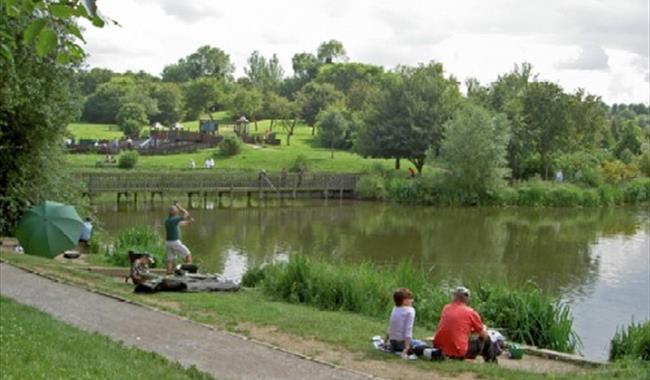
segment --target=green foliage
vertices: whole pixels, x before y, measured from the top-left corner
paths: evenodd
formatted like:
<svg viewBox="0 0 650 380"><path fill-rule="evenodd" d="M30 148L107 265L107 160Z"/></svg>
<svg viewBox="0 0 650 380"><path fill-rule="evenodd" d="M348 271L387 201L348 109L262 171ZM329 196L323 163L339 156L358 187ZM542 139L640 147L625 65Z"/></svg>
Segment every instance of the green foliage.
<svg viewBox="0 0 650 380"><path fill-rule="evenodd" d="M94 334L75 328L31 307L20 304L4 297L0 297L0 360L3 364L2 379L78 379L91 378L112 379L139 378L172 379L212 379L207 374L200 372L193 367L185 370L179 363L172 363L161 356L150 352L146 352L117 343L105 336Z"/></svg>
<svg viewBox="0 0 650 380"><path fill-rule="evenodd" d="M650 178L641 178L630 181L622 186L622 190L625 203L634 204L648 202L650 201Z"/></svg>
<svg viewBox="0 0 650 380"><path fill-rule="evenodd" d="M245 116L255 121L262 110L263 94L256 88L248 89L242 86L238 86L232 95L229 100L229 110L236 117Z"/></svg>
<svg viewBox="0 0 650 380"><path fill-rule="evenodd" d="M278 57L275 54L268 60L257 51L254 51L248 59L248 68L243 69L246 75L254 87L265 91L276 90L279 86L285 71L281 67Z"/></svg>
<svg viewBox="0 0 650 380"><path fill-rule="evenodd" d="M387 196L386 181L382 176L375 174L361 176L357 183L355 191L357 196L362 199L384 200Z"/></svg>
<svg viewBox="0 0 650 380"><path fill-rule="evenodd" d="M391 297L393 290L399 287L408 287L415 295L415 307L418 313L417 324L433 330L439 319L443 306L451 300L445 286L432 284L425 271L408 263L403 263L394 268L382 268L369 263L353 264L332 264L302 256L293 256L288 262L250 269L251 274L247 278L247 284L261 287L269 297L295 303L305 303L326 310L342 310L382 318L388 315L393 305ZM572 329L572 319L568 307L555 301L532 285L517 290L495 285L481 285L475 290L472 302L486 324L503 328L510 339L547 348L573 353L578 343L577 338Z"/></svg>
<svg viewBox="0 0 650 380"><path fill-rule="evenodd" d="M300 110L300 114L305 123L311 126L315 125L319 113L332 105L343 100L343 94L332 85L327 83L321 84L314 82L310 82L301 89L297 96L296 101Z"/></svg>
<svg viewBox="0 0 650 380"><path fill-rule="evenodd" d="M563 172L565 180L568 181L594 187L600 186L603 182L601 170L601 158L597 153L586 151L580 151L572 153L560 155L556 160L555 166Z"/></svg>
<svg viewBox="0 0 650 380"><path fill-rule="evenodd" d="M139 153L136 151L123 151L118 155L117 159L118 163L118 167L121 169L131 169L135 167L138 161L139 157Z"/></svg>
<svg viewBox="0 0 650 380"><path fill-rule="evenodd" d="M234 156L240 153L243 145L240 139L236 136L226 136L219 144L219 151L221 155L227 157Z"/></svg>
<svg viewBox="0 0 650 380"><path fill-rule="evenodd" d="M291 163L288 170L291 172L295 172L295 173L303 171L307 171L309 168L309 162L308 157L304 154L301 153L296 156Z"/></svg>
<svg viewBox="0 0 650 380"><path fill-rule="evenodd" d="M23 211L31 205L47 200L78 204L80 190L77 183L71 179L66 168L61 147L67 125L79 115L78 104L71 67L57 63L49 57L41 57L22 37L25 28L37 19L23 9L8 9L12 4L0 5L0 32L2 48L7 48L11 59L0 58L0 157L0 235L10 235ZM13 4L19 8L33 2L22 2ZM8 45L4 45L7 40L14 41ZM7 11L14 12L9 18Z"/></svg>
<svg viewBox="0 0 650 380"><path fill-rule="evenodd" d="M130 266L128 258L128 251L141 252L149 252L154 256L155 260L154 266L160 265L164 265L166 257L164 241L156 230L149 226L141 226L120 231L113 245L106 246L106 250L103 254L103 259L110 265L126 267Z"/></svg>
<svg viewBox="0 0 650 380"><path fill-rule="evenodd" d="M316 125L319 131L316 139L321 146L330 149L349 149L352 145L352 141L355 128L355 123L352 119L351 115L343 109L339 107L331 107L318 113Z"/></svg>
<svg viewBox="0 0 650 380"><path fill-rule="evenodd" d="M617 330L614 336L611 340L610 345L609 360L614 361L626 358L641 359L639 360L650 361L650 320L643 323L632 323L627 326Z"/></svg>
<svg viewBox="0 0 650 380"><path fill-rule="evenodd" d="M641 148L641 154L637 158L636 164L643 175L650 178L650 142L646 141Z"/></svg>
<svg viewBox="0 0 650 380"><path fill-rule="evenodd" d="M0 52L5 60L12 63L15 57L14 51L21 43L27 46L34 44L34 52L41 58L49 56L56 59L57 64L79 63L86 55L84 51L79 44L85 41L81 32L75 20L81 18L88 20L96 27L102 27L107 19L97 14L96 0L76 0L64 2L50 2L42 0L28 1L11 1L7 0L0 4L4 22L5 17L13 19L21 19L30 18L29 22L20 26L16 33L3 33L0 42Z"/></svg>
<svg viewBox="0 0 650 380"><path fill-rule="evenodd" d="M189 82L185 85L185 96L187 116L191 119L195 119L199 117L201 113L206 113L224 101L223 88L223 82L214 78L200 78Z"/></svg>
<svg viewBox="0 0 650 380"><path fill-rule="evenodd" d="M374 98L365 118L365 127L360 130L355 145L355 151L364 156L387 158L407 158L421 172L428 150L437 156L442 142L444 125L449 119L459 104L461 97L456 80L452 77L445 77L442 64L431 63L415 67L400 67L396 73L387 76L384 81L382 91Z"/></svg>
<svg viewBox="0 0 650 380"><path fill-rule="evenodd" d="M320 63L324 63L329 64L333 63L335 59L339 59L346 60L346 51L343 45L340 41L335 40L331 39L333 40L326 41L320 44L317 50L317 58Z"/></svg>
<svg viewBox="0 0 650 380"><path fill-rule="evenodd" d="M604 161L602 164L602 170L603 176L606 181L611 184L618 184L632 179L638 176L639 172L638 168L633 164L626 164L618 160L613 160L611 161Z"/></svg>
<svg viewBox="0 0 650 380"><path fill-rule="evenodd" d="M509 128L507 120L504 115L492 115L482 107L471 104L467 104L457 110L453 118L445 125L445 138L442 144L440 157L447 170L447 178L454 186L465 192L482 194L499 186L508 173L506 156L506 152L509 136Z"/></svg>
<svg viewBox="0 0 650 380"><path fill-rule="evenodd" d="M139 121L127 119L121 122L118 126L119 128L124 134L126 136L137 138L139 137L142 129L142 125Z"/></svg>
<svg viewBox="0 0 650 380"><path fill-rule="evenodd" d="M207 77L220 80L226 80L230 79L235 68L231 62L229 55L219 48L213 47L206 45L197 49L197 51L184 58L179 59L177 63L165 66L162 73L162 80L168 82L184 82L201 78Z"/></svg>
<svg viewBox="0 0 650 380"><path fill-rule="evenodd" d="M181 89L176 83L159 83L154 86L151 96L156 102L159 112L151 117L150 120L153 123L158 122L171 127L174 123L182 121L185 114L183 94Z"/></svg>

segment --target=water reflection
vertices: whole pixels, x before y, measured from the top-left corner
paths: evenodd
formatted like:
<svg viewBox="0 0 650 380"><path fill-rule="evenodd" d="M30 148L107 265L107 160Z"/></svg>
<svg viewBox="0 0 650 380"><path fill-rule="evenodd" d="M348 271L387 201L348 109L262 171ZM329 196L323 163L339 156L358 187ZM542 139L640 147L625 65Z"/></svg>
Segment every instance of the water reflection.
<svg viewBox="0 0 650 380"><path fill-rule="evenodd" d="M192 213L197 222L183 231L183 238L204 270L220 272L231 278L240 277L248 265L286 258L295 253L324 257L333 261L356 262L368 260L387 266L405 259L430 270L433 276L442 279L486 280L519 283L532 280L544 288L561 296L575 306L576 324L581 333L590 336L589 313L612 310L612 318L600 340L586 339L590 347L600 345L596 351L585 346L585 352L595 357L602 357L602 347L612 335L616 324L626 324L633 314L637 321L648 317L648 235L649 217L646 209L631 208L575 209L475 209L461 208L449 209L425 208L353 202L285 202L285 207L268 206L224 208L214 204L210 209L194 209ZM148 224L163 232L164 206L160 204L156 207L139 205L137 210L131 205L116 210L112 205L101 206L98 211L105 228L112 233L130 226Z"/></svg>

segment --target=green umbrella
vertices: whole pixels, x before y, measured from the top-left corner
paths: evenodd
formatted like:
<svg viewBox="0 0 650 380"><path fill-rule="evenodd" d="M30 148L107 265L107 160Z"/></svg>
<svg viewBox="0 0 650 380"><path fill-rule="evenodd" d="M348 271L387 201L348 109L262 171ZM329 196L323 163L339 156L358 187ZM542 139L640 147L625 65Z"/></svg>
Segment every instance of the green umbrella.
<svg viewBox="0 0 650 380"><path fill-rule="evenodd" d="M77 245L82 229L83 223L76 211L72 206L50 201L46 201L43 203L33 207L25 212L17 226L16 235L25 252L29 254L43 256L51 258L64 251Z"/></svg>

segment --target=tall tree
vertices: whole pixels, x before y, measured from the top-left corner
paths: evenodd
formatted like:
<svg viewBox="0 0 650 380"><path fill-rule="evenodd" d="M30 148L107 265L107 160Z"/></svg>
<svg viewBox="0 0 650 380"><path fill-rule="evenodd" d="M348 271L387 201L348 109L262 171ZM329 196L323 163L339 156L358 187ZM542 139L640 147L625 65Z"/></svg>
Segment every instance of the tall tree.
<svg viewBox="0 0 650 380"><path fill-rule="evenodd" d="M230 104L230 111L235 117L244 116L253 120L256 132L258 129L257 120L262 108L263 95L258 89L254 88L249 89L239 86L231 97L229 104Z"/></svg>
<svg viewBox="0 0 650 380"><path fill-rule="evenodd" d="M332 85L327 83L321 84L315 82L311 82L306 85L303 88L298 94L296 101L299 107L301 117L309 125L314 127L318 113L332 105L343 100L343 94ZM315 128L312 128L312 134L315 134Z"/></svg>
<svg viewBox="0 0 650 380"><path fill-rule="evenodd" d="M325 64L331 64L337 59L343 60L347 60L347 53L342 43L339 41L333 39L328 41L321 43L317 50L317 58L320 63Z"/></svg>
<svg viewBox="0 0 650 380"><path fill-rule="evenodd" d="M159 122L165 125L170 126L177 122L182 121L185 115L183 93L180 87L174 83L157 83L151 93L151 97L156 101L159 112L151 117L151 122Z"/></svg>
<svg viewBox="0 0 650 380"><path fill-rule="evenodd" d="M82 95L86 96L90 95L96 91L98 86L102 84L110 81L115 74L111 70L107 69L99 68L93 68L88 71L80 70L77 74L77 78Z"/></svg>
<svg viewBox="0 0 650 380"><path fill-rule="evenodd" d="M523 101L523 109L524 121L530 131L530 138L540 159L543 166L543 174L545 179L549 179L549 172L555 154L560 152L567 144L567 140L570 136L568 127L569 121L568 107L569 98L558 85L550 82L533 82L528 85Z"/></svg>
<svg viewBox="0 0 650 380"><path fill-rule="evenodd" d="M461 98L456 79L452 77L445 77L442 64L432 63L414 68L408 67L401 67L385 81L383 92L374 100L370 111L366 116L366 121L357 138L356 149L361 155L386 158L396 158L396 167L398 167L400 158L406 158L414 164L421 173L429 149L433 155L438 155L445 124L459 104Z"/></svg>
<svg viewBox="0 0 650 380"><path fill-rule="evenodd" d="M445 124L445 137L441 149L441 159L447 170L447 175L453 185L471 194L481 194L496 187L502 181L509 171L507 167L507 149L509 130L507 118L503 114L492 115L489 111L478 105L467 103L457 110L451 120Z"/></svg>
<svg viewBox="0 0 650 380"><path fill-rule="evenodd" d="M206 77L222 80L231 80L235 67L230 61L229 55L219 48L213 47L207 45L201 47L195 52L184 58L182 58L175 64L165 66L162 73L163 81L180 82Z"/></svg>
<svg viewBox="0 0 650 380"><path fill-rule="evenodd" d="M322 146L331 150L331 158L334 158L334 149L349 149L352 144L353 122L349 113L341 107L333 106L319 113L317 120L319 131L317 138L318 143Z"/></svg>
<svg viewBox="0 0 650 380"><path fill-rule="evenodd" d="M275 54L268 60L257 51L254 51L248 59L248 67L243 70L253 86L254 86L265 91L272 90L276 90L283 78L284 72L279 62L279 60Z"/></svg>
<svg viewBox="0 0 650 380"><path fill-rule="evenodd" d="M224 101L224 96L223 83L217 79L211 78L201 78L190 81L185 87L185 96L187 117L190 119L195 119L199 117L201 113L208 113L214 110L217 105Z"/></svg>

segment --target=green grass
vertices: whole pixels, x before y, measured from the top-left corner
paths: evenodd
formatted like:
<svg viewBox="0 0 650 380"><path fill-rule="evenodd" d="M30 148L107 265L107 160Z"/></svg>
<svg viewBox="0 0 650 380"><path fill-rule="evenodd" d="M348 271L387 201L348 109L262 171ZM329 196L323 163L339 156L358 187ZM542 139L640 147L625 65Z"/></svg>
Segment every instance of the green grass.
<svg viewBox="0 0 650 380"><path fill-rule="evenodd" d="M140 295L132 293L132 286L95 273L81 271L54 261L35 256L19 255L2 252L0 258L54 277L146 304L220 328L246 335L250 334L248 324L271 327L283 333L327 343L344 350L362 355L360 360L373 359L389 361L396 366L415 365L433 373L459 374L465 372L474 372L482 378L497 379L608 379L614 378L645 379L649 367L641 362L625 360L608 367L579 374L543 375L505 369L501 367L451 361L434 363L421 361L407 363L389 355L385 355L371 348L369 341L370 336L384 333L387 321L383 318L376 318L348 312L336 311L325 311L305 305L270 301L257 289L244 289L236 293L161 293L150 295ZM432 330L416 326L414 333L416 337L432 336Z"/></svg>
<svg viewBox="0 0 650 380"><path fill-rule="evenodd" d="M73 123L68 126L68 130L75 139L103 139L110 140L123 137L123 133L119 130L117 126L112 124L101 124L79 123Z"/></svg>
<svg viewBox="0 0 650 380"><path fill-rule="evenodd" d="M85 332L59 321L44 313L33 308L19 304L5 297L0 297L0 345L1 379L35 379L39 378L58 379L211 379L211 377L193 368L186 370L176 363L172 363L159 355L124 346L100 335Z"/></svg>
<svg viewBox="0 0 650 380"><path fill-rule="evenodd" d="M394 160L372 159L366 159L350 152L342 151L336 151L333 160L330 156L330 150L316 146L309 126L302 125L297 127L291 139L291 146L286 146L286 134L274 127L282 141L281 146L265 146L260 148L245 144L240 154L230 157L216 156L213 171L226 169L231 170L244 170L257 171L264 169L271 171L279 171L283 168L289 168L298 155L302 154L307 157L308 170L313 171L342 172L359 172L367 170L374 163L378 163L387 168L393 168ZM212 149L200 150L196 152L161 156L141 156L135 170L190 170L190 160L194 160L198 167L202 167L204 160L212 156L217 151L216 147ZM66 158L68 162L73 168L82 169L94 169L97 160L103 160L105 156L94 154L69 154ZM270 121L266 120L258 123L259 131L267 130ZM232 128L222 128L220 133L224 135L233 135Z"/></svg>

